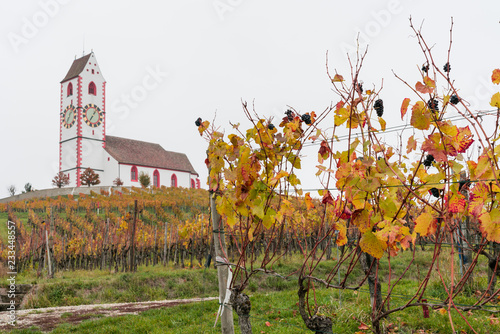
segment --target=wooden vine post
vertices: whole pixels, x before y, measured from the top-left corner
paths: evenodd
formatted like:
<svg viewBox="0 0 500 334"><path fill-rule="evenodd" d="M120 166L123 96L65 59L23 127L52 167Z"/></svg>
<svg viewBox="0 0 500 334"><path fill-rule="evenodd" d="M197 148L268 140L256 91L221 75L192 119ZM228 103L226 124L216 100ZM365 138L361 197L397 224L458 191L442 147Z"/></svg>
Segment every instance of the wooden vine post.
<svg viewBox="0 0 500 334"><path fill-rule="evenodd" d="M220 258L228 260L226 255L227 253L224 232L224 224L222 218L216 208L216 196L217 192L210 190L210 205L213 230L213 238L214 242L216 259ZM216 261L218 277L219 289L219 302L223 304L226 297L227 282L228 278L229 266L224 263L217 262ZM232 308L228 305L222 305L221 323L222 333L225 334L234 334L234 329Z"/></svg>
<svg viewBox="0 0 500 334"><path fill-rule="evenodd" d="M137 212L137 200L134 200L134 212L132 229L131 244L131 248L130 267L130 271L133 272L135 271L135 232L136 228Z"/></svg>

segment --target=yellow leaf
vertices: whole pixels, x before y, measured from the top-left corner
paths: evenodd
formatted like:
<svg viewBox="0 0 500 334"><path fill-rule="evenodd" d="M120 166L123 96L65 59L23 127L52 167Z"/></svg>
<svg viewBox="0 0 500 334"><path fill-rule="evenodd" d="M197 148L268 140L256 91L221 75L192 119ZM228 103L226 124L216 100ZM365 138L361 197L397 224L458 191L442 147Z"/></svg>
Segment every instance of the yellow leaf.
<svg viewBox="0 0 500 334"><path fill-rule="evenodd" d="M495 107L500 108L500 93L496 92L492 97L490 103L491 106Z"/></svg>
<svg viewBox="0 0 500 334"><path fill-rule="evenodd" d="M436 229L435 228L435 220L434 216L430 213L426 212L423 212L417 219L416 218L414 231L422 236L424 236L428 235L431 230L432 232L432 228Z"/></svg>
<svg viewBox="0 0 500 334"><path fill-rule="evenodd" d="M386 243L379 240L373 232L367 230L363 235L360 241L360 246L362 251L367 253L373 256L379 260L382 256L384 251L387 247Z"/></svg>
<svg viewBox="0 0 500 334"><path fill-rule="evenodd" d="M447 310L443 308L441 308L440 310L439 308L439 313L442 315L446 315L447 314Z"/></svg>
<svg viewBox="0 0 500 334"><path fill-rule="evenodd" d="M481 232L486 235L487 240L496 242L500 242L500 212L498 208L494 208L489 212L485 212L480 215L479 219L481 223L480 228Z"/></svg>
<svg viewBox="0 0 500 334"><path fill-rule="evenodd" d="M386 130L386 121L381 117L379 117L379 122L381 126L381 130L384 131Z"/></svg>

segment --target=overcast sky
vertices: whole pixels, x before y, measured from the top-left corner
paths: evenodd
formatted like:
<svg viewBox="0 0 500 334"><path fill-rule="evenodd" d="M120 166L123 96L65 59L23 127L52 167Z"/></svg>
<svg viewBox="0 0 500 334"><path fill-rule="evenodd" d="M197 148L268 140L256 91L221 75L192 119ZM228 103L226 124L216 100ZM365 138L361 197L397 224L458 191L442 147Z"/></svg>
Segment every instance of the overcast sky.
<svg viewBox="0 0 500 334"><path fill-rule="evenodd" d="M282 118L288 104L300 112L321 111L337 101L326 74L325 61L328 50L330 69L349 76L346 54L352 50L359 32L361 47L370 46L362 74L365 89L384 86L381 96L384 100L388 127L400 125L399 108L404 97L414 97L392 74L392 69L412 83L419 80L418 68L424 60L409 26L409 16L418 25L423 23L423 34L434 47L435 59L445 65L449 41L450 17L454 17L454 33L451 60L452 75L475 109L489 109L489 96L499 88L490 84L491 70L500 67L500 3L496 1L407 1L187 0L169 1L25 0L20 1L2 1L0 11L0 89L2 100L0 127L1 150L0 179L0 198L8 196L7 187L14 184L19 192L28 181L37 189L50 188L52 179L58 170L60 83L75 58L93 50L106 81L107 134L158 143L168 150L186 153L205 185L207 173L204 162L207 143L198 134L194 121L199 117L212 120L217 113L216 124L230 130L229 121L244 123L241 100L253 103L258 114ZM316 188L319 184L315 178L315 151L310 149L311 162L303 165L303 188ZM155 84L145 87L143 81L155 77Z"/></svg>

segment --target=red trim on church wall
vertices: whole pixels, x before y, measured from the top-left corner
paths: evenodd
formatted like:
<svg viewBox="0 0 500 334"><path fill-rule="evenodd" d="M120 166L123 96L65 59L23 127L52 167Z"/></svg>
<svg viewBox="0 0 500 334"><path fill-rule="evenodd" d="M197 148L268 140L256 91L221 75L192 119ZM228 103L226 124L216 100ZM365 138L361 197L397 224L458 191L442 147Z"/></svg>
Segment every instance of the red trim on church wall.
<svg viewBox="0 0 500 334"><path fill-rule="evenodd" d="M201 184L200 179L197 178L196 181L197 187L199 190L201 186L200 182Z"/></svg>
<svg viewBox="0 0 500 334"><path fill-rule="evenodd" d="M77 136L77 161L76 178L77 176L76 183L77 187L81 186L80 174L81 174L80 168L82 163L82 77L78 75L78 97L77 95L78 106L77 110L78 110Z"/></svg>
<svg viewBox="0 0 500 334"><path fill-rule="evenodd" d="M63 84L61 84L61 88L60 107L60 134L59 161L59 171L61 171L62 165L62 132L63 124L62 126L63 117L62 113L63 107Z"/></svg>
<svg viewBox="0 0 500 334"><path fill-rule="evenodd" d="M105 98L106 94L105 92L105 88L106 82L103 82L102 89L102 104L103 120L102 124L103 134L103 148L106 148L106 115Z"/></svg>

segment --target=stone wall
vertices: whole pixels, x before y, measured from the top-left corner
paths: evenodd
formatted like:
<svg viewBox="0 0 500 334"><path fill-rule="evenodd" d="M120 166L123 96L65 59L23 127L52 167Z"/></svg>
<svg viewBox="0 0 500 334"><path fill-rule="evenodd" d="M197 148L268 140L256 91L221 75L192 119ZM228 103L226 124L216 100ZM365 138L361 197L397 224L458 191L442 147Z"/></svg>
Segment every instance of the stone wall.
<svg viewBox="0 0 500 334"><path fill-rule="evenodd" d="M91 187L77 187L57 188L38 190L31 192L0 199L0 203L7 203L12 201L25 200L36 198L56 197L61 196L72 194L73 195L78 195L79 193L88 194L92 191L96 193L100 193L101 189L110 192L111 189L120 191L122 187L96 186Z"/></svg>

